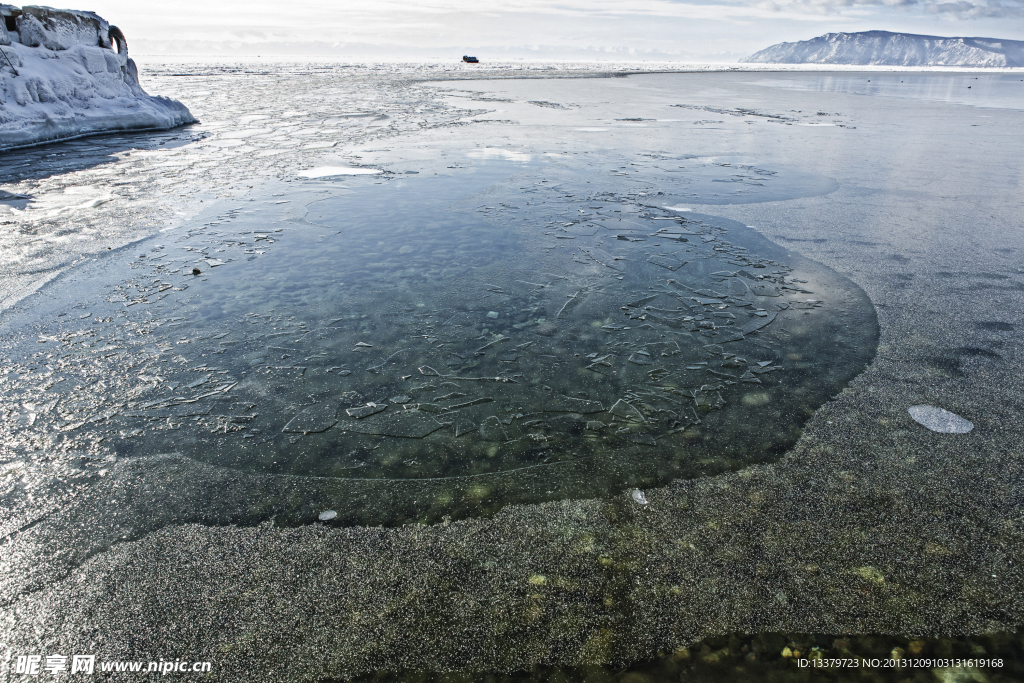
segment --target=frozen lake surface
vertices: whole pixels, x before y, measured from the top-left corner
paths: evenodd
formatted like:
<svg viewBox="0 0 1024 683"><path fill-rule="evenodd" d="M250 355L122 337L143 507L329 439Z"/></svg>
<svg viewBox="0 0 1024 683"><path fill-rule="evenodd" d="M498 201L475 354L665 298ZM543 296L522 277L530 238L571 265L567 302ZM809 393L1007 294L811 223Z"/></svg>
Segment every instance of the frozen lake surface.
<svg viewBox="0 0 1024 683"><path fill-rule="evenodd" d="M1015 140L1024 107L1019 78L1006 74L977 76L948 74L692 73L605 77L597 71L493 71L487 81L435 67L157 65L141 74L148 91L182 100L202 123L166 133L95 138L11 153L0 170L3 286L2 464L5 636L14 651L87 649L106 659L209 658L225 680L242 680L289 660L299 681L389 668L475 671L636 661L724 632L974 633L1015 628L1024 578L1010 558L1020 550L1021 365L1020 158ZM949 412L974 429L934 428ZM279 639L281 623L295 623L293 641ZM83 646L86 622L103 634Z"/></svg>

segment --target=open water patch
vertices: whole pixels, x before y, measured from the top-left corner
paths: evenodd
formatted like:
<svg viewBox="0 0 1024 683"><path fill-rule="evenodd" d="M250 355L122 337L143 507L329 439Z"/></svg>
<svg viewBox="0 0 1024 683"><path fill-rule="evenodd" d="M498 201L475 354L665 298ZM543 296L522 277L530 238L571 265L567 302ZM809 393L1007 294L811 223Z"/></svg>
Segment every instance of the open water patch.
<svg viewBox="0 0 1024 683"><path fill-rule="evenodd" d="M151 463L198 509L175 511L175 519L314 521L325 510L336 513L326 524L395 523L484 514L508 504L606 495L665 484L674 479L714 475L777 459L796 441L807 418L867 365L877 345L877 322L868 297L848 280L737 223L702 214L666 211L660 194L586 169L481 161L450 176L353 180L335 190L307 190L251 206L222 207L204 223L148 241L61 281L64 293L6 316L7 372L2 379L5 441L18 455ZM204 511L187 491L208 492L196 477L231 482L224 499ZM643 182L669 188L672 179L652 173ZM109 272L122 268L131 276L111 286Z"/></svg>

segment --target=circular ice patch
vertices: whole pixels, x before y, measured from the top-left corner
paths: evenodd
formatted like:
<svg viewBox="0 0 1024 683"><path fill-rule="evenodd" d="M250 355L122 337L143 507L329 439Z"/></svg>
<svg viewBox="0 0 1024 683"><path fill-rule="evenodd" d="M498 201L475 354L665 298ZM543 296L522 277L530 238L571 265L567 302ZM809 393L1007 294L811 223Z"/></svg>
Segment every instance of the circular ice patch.
<svg viewBox="0 0 1024 683"><path fill-rule="evenodd" d="M938 407L927 405L915 405L908 408L908 412L914 420L932 431L943 433L967 433L973 429L973 423L953 413Z"/></svg>
<svg viewBox="0 0 1024 683"><path fill-rule="evenodd" d="M620 491L645 508L644 489L679 479L710 476L779 458L800 436L805 420L873 358L879 328L871 302L853 283L731 221L693 213L674 215L619 193L620 176L610 175L597 191L590 174L561 176L558 188L543 174L533 176L529 206L523 200L522 181L494 184L520 167L494 163L487 172L372 185L307 204L302 227L284 236L271 227L290 210L269 208L249 216L229 209L213 223L275 247L250 262L233 250L208 259L202 306L167 285L145 312L132 305L128 321L114 315L124 304L92 306L88 326L40 313L54 355L76 370L63 385L97 386L100 379L119 378L74 409L75 420L111 413L91 430L114 443L112 454L127 458L176 450L185 456L280 482L260 508L299 524L311 522L305 501L333 501L343 509L324 513L321 524L397 524L490 514L509 504L613 496ZM121 399L140 379L127 368L148 353L154 316L166 322L159 344L216 339L218 360L212 364L203 344L194 344L127 406ZM24 412L11 396L38 392L31 368L39 346L34 332L2 358L25 371L6 377L0 407ZM26 448L58 418L42 410L32 425L21 419L17 439ZM102 337L103 365L81 364L80 335ZM148 251L146 274L130 281L146 292L162 267ZM649 200L682 208L684 201L652 196ZM480 212L452 208L459 196ZM130 330L139 330L138 342L124 341ZM78 448L68 435L58 448Z"/></svg>
<svg viewBox="0 0 1024 683"><path fill-rule="evenodd" d="M321 521L329 521L335 519L337 516L337 512L332 510L321 512L318 518Z"/></svg>

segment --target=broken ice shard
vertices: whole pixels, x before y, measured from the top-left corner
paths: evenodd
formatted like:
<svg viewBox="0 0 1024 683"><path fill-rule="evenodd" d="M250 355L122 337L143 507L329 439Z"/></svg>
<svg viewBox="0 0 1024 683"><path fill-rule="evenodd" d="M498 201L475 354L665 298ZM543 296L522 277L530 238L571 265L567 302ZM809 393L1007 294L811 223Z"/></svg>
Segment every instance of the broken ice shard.
<svg viewBox="0 0 1024 683"><path fill-rule="evenodd" d="M307 407L286 424L282 431L286 433L322 433L337 423L336 410L333 405L323 404Z"/></svg>

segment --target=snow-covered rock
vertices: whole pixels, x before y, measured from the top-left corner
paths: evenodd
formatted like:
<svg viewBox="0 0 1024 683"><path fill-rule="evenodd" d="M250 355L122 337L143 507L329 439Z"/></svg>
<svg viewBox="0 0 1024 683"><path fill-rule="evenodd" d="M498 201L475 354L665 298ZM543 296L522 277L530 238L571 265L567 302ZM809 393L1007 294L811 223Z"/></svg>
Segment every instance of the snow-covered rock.
<svg viewBox="0 0 1024 683"><path fill-rule="evenodd" d="M150 96L141 88L135 63L127 55L127 43L122 33L93 12L54 9L36 6L18 7L0 4L0 134L0 150L112 131L172 128L197 121L184 105L168 98Z"/></svg>
<svg viewBox="0 0 1024 683"><path fill-rule="evenodd" d="M791 43L779 43L754 54L741 61L751 63L834 64L907 66L1024 67L1024 41L1003 40L990 38L944 37L877 31L855 33L830 33L810 40Z"/></svg>

